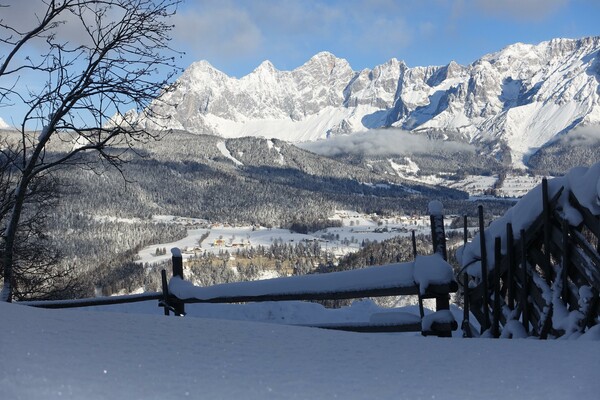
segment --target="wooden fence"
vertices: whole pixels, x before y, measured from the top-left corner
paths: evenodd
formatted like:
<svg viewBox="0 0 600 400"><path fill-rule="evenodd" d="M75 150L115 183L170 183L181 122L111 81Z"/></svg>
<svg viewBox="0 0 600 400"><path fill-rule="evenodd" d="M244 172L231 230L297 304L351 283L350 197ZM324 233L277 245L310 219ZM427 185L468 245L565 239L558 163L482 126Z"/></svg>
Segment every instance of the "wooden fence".
<svg viewBox="0 0 600 400"><path fill-rule="evenodd" d="M453 280L446 284L429 284L424 295L420 293L419 285L412 281L409 285L388 285L384 287L376 285L370 287L368 283L361 285L360 289L350 290L335 290L324 288L314 289L311 284L303 288L301 283L294 288L293 292L285 291L283 283L289 283L289 278L277 278L269 281L276 285L281 282L283 287L271 290L253 290L262 285L263 281L244 282L235 284L240 292L225 290L226 294L187 298L181 299L169 291L166 274L164 269L162 273L163 287L163 296L159 304L165 309L165 316L172 312L176 315L185 315L185 304L202 303L231 303L293 301L310 301L352 299L372 297L416 295L420 300L430 298L436 299L436 311L449 311L449 294L457 291L459 285ZM393 321L354 323L332 323L307 325L314 327L360 332L421 332L425 335L452 336L450 332L457 329L457 323L452 319L448 321L434 321L424 329L422 321L424 314L421 306L421 315L414 318L402 318L398 321ZM176 254L173 258L173 277L183 278L182 258ZM338 273L311 275L313 283L334 274ZM357 272L364 272L364 270L345 271L346 275ZM228 283L208 288L228 287ZM375 270L386 267L370 267ZM251 292L260 292L257 294L247 294Z"/></svg>
<svg viewBox="0 0 600 400"><path fill-rule="evenodd" d="M600 287L600 219L580 204L573 194L569 193L569 202L583 217L583 222L577 227L570 226L558 208L557 203L562 190L550 199L548 192L548 182L544 179L542 185L542 212L528 228L520 231L516 241L511 223L506 225L506 234L495 238L486 238L483 220L483 207L479 206L481 257L481 281L476 287L469 287L470 276L464 272L461 280L465 296L465 322L462 326L466 336L472 335L468 322L469 310L481 324L481 332L487 331L498 338L511 320L519 321L527 334L542 338L559 337L566 334L581 333L595 324L600 311L599 291ZM494 240L494 267L489 275L488 270L485 244L486 240ZM572 314L575 325L565 326L565 314ZM511 336L506 331L503 336ZM502 247L506 249L503 254Z"/></svg>

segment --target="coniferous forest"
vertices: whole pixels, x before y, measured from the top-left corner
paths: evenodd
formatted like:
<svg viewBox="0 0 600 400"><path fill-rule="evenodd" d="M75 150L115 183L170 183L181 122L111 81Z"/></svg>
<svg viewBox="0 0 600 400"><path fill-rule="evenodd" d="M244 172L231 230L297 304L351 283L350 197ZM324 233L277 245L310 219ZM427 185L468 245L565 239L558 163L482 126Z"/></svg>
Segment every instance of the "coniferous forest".
<svg viewBox="0 0 600 400"><path fill-rule="evenodd" d="M252 224L270 227L285 227L302 233L318 231L332 224L326 219L337 209L348 209L381 215L426 213L428 202L433 198L442 199L449 213L474 212L465 203L466 193L456 190L407 182L383 169L370 167L344 158L333 159L317 155L281 141L252 138L228 139L173 131L160 140L140 144L120 170L110 166L96 163L90 168L83 169L77 166L61 168L52 175L56 185L54 205L44 209L45 241L58 252L57 265L76 275L77 280L68 293L71 297L91 296L98 293L111 294L145 286L146 290L158 290L158 269L134 263L138 251L145 246L173 241L187 235L184 226L152 221L152 215L174 215L236 225ZM310 256L299 256L290 263L290 256L282 257L279 250L269 249L274 258L288 258L286 263L258 265L250 263L250 268L238 268L242 278L253 278L263 269L278 268L286 273L304 273L316 270L328 261L314 251ZM206 284L235 279L212 259L196 261L204 267ZM473 158L473 166L467 158L461 160L467 170L477 171L482 166ZM506 202L490 202L489 212L506 209ZM52 151L61 153L69 143L53 143ZM224 142L231 157L226 156L218 145ZM53 295L65 297L65 292Z"/></svg>

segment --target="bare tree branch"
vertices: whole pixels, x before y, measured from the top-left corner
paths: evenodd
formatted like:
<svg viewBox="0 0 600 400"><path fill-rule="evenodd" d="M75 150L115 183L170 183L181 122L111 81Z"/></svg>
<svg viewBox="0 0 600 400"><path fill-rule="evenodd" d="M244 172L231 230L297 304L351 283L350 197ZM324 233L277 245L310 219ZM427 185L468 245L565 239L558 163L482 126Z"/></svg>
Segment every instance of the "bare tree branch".
<svg viewBox="0 0 600 400"><path fill-rule="evenodd" d="M11 48L0 60L0 106L19 102L27 108L20 120L20 141L17 149L8 155L11 187L2 195L7 199L2 240L2 255L4 286L0 299L10 301L15 283L15 249L25 205L38 178L64 165L86 165L90 161L81 155L94 152L109 165L119 168L135 142L160 138L160 134L148 131L134 120L124 117L131 108L159 126L161 118L147 107L162 94L175 88L171 81L181 71L173 64L178 53L169 47L171 27L167 22L176 11L179 0L47 0L45 13L37 18L37 24L31 29L23 29L0 19L0 42ZM72 140L72 149L60 154L47 152L47 146L53 138L60 141ZM41 88L20 90L23 76L42 78L47 83ZM62 28L76 29L79 34L77 40L66 40L61 37ZM35 59L22 56L43 47ZM122 144L126 145L116 152L108 150ZM32 213L33 218L42 218L40 214Z"/></svg>

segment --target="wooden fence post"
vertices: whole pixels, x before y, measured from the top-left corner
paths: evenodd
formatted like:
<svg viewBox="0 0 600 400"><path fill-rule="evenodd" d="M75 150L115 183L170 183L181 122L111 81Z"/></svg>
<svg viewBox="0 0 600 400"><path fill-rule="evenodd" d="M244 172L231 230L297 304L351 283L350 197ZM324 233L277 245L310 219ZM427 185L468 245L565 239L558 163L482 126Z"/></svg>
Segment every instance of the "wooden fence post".
<svg viewBox="0 0 600 400"><path fill-rule="evenodd" d="M428 207L430 216L432 239L433 249L434 253L440 254L443 259L447 261L447 255L445 233L444 226L443 205L440 201L434 200L430 202ZM449 310L450 304L449 293L435 296L436 302L436 311L443 310ZM451 337L451 331L446 332L442 332L438 335L441 337Z"/></svg>
<svg viewBox="0 0 600 400"><path fill-rule="evenodd" d="M429 211L430 217L433 248L434 253L442 255L443 259L447 261L447 255L445 234L444 225L443 206L440 201L434 200L429 203Z"/></svg>
<svg viewBox="0 0 600 400"><path fill-rule="evenodd" d="M561 223L562 235L562 270L561 275L562 281L562 292L561 294L563 302L567 305L569 304L569 298L568 277L569 269L568 271L570 254L569 249L569 224L566 219L562 219Z"/></svg>
<svg viewBox="0 0 600 400"><path fill-rule="evenodd" d="M544 273L545 280L548 285L551 285L553 277L552 274L550 246L551 236L551 230L550 211L548 187L548 183L546 178L543 178L542 183L542 199L543 209L542 213L543 219L543 229L544 261L544 265L542 266Z"/></svg>
<svg viewBox="0 0 600 400"><path fill-rule="evenodd" d="M169 307L170 309L169 302L169 296L167 278L165 269L162 269L161 272L162 296L163 295L161 302L160 301L159 306L162 306L164 309L164 314L165 316L169 316Z"/></svg>
<svg viewBox="0 0 600 400"><path fill-rule="evenodd" d="M468 219L467 215L464 215L463 218L463 244L466 245L468 241Z"/></svg>
<svg viewBox="0 0 600 400"><path fill-rule="evenodd" d="M469 277L465 269L463 273L463 298L464 302L463 307L463 321L461 326L463 333L463 337L472 337L470 322L469 295ZM467 215L463 215L463 245L466 246L468 239L468 220Z"/></svg>
<svg viewBox="0 0 600 400"><path fill-rule="evenodd" d="M498 338L500 335L500 324L501 304L500 299L500 270L502 257L501 252L501 238L496 236L495 240L494 255L494 271L493 290L494 294L493 311L493 322L492 333L494 337Z"/></svg>
<svg viewBox="0 0 600 400"><path fill-rule="evenodd" d="M600 235L595 239L597 239L596 246L596 250L599 254L600 252ZM600 232L600 219L598 219L598 224L597 222L598 228L598 232Z"/></svg>
<svg viewBox="0 0 600 400"><path fill-rule="evenodd" d="M485 239L485 231L483 211L483 205L479 205L478 208L479 228L481 267L483 297L483 308L484 320L481 329L481 334L490 327L489 305L488 278L487 257L487 253Z"/></svg>
<svg viewBox="0 0 600 400"><path fill-rule="evenodd" d="M463 332L463 337L471 338L472 336L470 321L469 296L469 279L468 275L465 270L463 277L463 296L464 300L463 309L463 319L461 327Z"/></svg>
<svg viewBox="0 0 600 400"><path fill-rule="evenodd" d="M522 291L521 295L522 311L522 323L524 327L527 334L529 334L529 309L528 305L529 289L529 276L527 270L527 255L526 242L525 231L523 228L520 232L521 248L521 258L522 280Z"/></svg>
<svg viewBox="0 0 600 400"><path fill-rule="evenodd" d="M415 230L412 230L412 235L411 233L412 241L413 256L416 261L417 254L417 250L416 237ZM424 315L424 310L423 299L419 291L418 298L418 303L420 315L421 319L423 319L425 314Z"/></svg>
<svg viewBox="0 0 600 400"><path fill-rule="evenodd" d="M516 267L513 230L512 228L512 224L508 222L506 229L506 237L507 257L508 261L507 280L506 284L507 288L508 307L509 307L511 311L514 310L515 290L515 271Z"/></svg>
<svg viewBox="0 0 600 400"><path fill-rule="evenodd" d="M183 267L183 260L181 252L179 248L171 248L172 257L172 261L173 277L177 276L184 280ZM181 316L185 315L185 310L184 303L178 299L173 301L173 306L175 315Z"/></svg>

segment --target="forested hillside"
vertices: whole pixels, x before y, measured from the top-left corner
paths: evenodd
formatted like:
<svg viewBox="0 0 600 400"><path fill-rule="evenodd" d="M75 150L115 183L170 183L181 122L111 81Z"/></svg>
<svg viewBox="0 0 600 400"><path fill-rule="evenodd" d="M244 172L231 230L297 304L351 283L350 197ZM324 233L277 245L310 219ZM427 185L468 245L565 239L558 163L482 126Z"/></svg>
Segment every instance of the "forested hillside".
<svg viewBox="0 0 600 400"><path fill-rule="evenodd" d="M83 291L90 296L95 289L108 293L124 289L132 275L138 283L148 272L140 265L130 264L141 247L185 237L185 227L150 220L153 215L171 215L200 218L213 222L281 227L300 227L307 230L318 230L335 209L349 209L368 213L389 214L424 214L431 198L443 199L448 213L471 212L466 193L446 188L411 183L388 171L360 163L320 156L281 141L255 138L225 139L212 136L173 132L159 141L136 145L137 155L132 155L121 171L106 165L98 165L93 169L83 169L77 166L66 167L57 172L59 198L58 205L48 212L47 226L53 246L61 250L62 264L82 273ZM71 144L59 142L54 144L54 151L58 154ZM497 203L498 210L505 208L507 204ZM109 151L119 152L118 148Z"/></svg>

